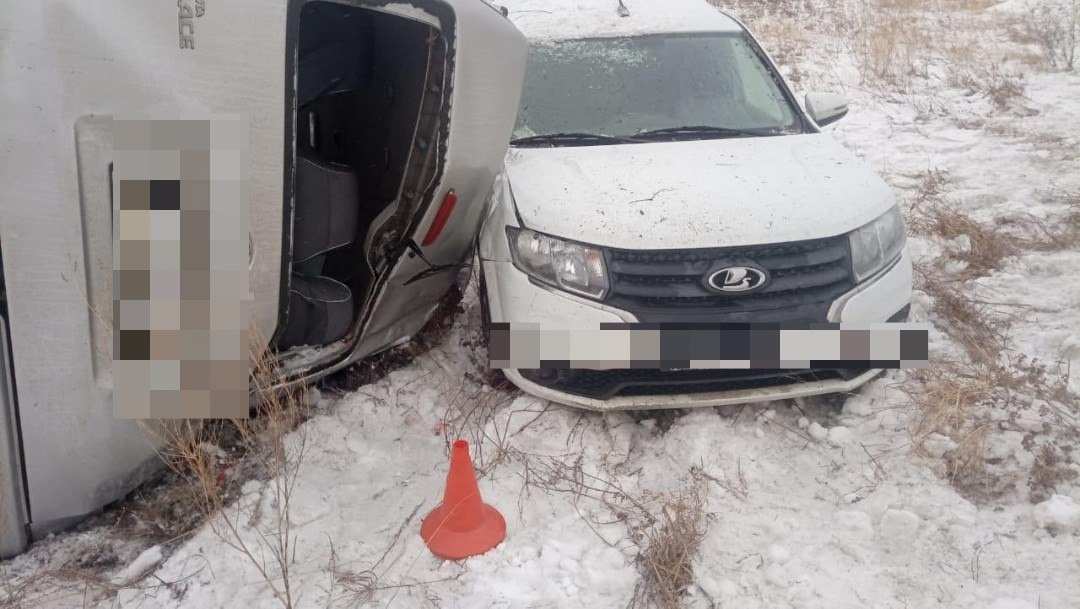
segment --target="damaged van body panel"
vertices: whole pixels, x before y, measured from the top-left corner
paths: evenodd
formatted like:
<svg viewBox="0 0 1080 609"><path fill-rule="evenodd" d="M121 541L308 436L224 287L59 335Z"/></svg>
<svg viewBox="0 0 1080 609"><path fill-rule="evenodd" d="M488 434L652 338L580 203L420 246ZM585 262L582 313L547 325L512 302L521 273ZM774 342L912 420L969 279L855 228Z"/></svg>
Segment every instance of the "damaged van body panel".
<svg viewBox="0 0 1080 609"><path fill-rule="evenodd" d="M367 233L357 237L365 276L346 278L356 300L356 313L344 338L312 347L312 341L294 343L306 345L298 350L290 350L290 342L280 340L288 334L296 298L282 299L284 322L279 325L278 345L289 382L309 380L336 370L410 336L422 326L468 254L515 118L524 68L525 39L499 14L481 2L448 4L418 2L411 11L403 11L401 4L380 5L383 9L411 15L422 8L425 16L427 53L409 150L399 179L383 194L387 205L369 214ZM295 100L296 158L302 159L312 147L306 145L305 106L303 99ZM303 202L295 189L291 198L297 219ZM304 8L297 19L301 44L305 25ZM356 252L343 247L345 260L356 260ZM393 66L400 70L403 57L395 53ZM299 90L306 84L301 73L297 80ZM324 2L306 2L304 6L322 6Z"/></svg>
<svg viewBox="0 0 1080 609"><path fill-rule="evenodd" d="M304 374L326 362L344 357L355 345L359 319L376 282L400 246L409 215L428 202L433 193L421 187L425 180L434 181L443 164L453 72L451 48L455 34L454 14L440 3L440 16L412 5L372 4L369 10L359 10L351 4L318 0L291 4L288 27L287 73L293 75L286 93L286 123L285 222L282 282L279 323L275 341L286 373Z"/></svg>
<svg viewBox="0 0 1080 609"><path fill-rule="evenodd" d="M0 222L12 392L4 398L15 411L0 427L24 453L6 461L26 477L25 491L0 481L0 492L22 497L25 510L2 514L36 537L66 525L129 492L159 463L154 444L134 421L113 418L112 320L113 192L111 121L115 118L178 119L240 116L249 126L251 320L261 346L269 346L282 362L281 384L310 381L405 338L421 326L468 253L492 179L501 164L516 113L526 53L525 39L503 15L478 0L236 0L203 4L188 0L166 4L127 0L96 3L57 1L16 3L1 13L0 118L8 145L0 152L0 173L6 188ZM26 541L18 535L1 546L6 555Z"/></svg>

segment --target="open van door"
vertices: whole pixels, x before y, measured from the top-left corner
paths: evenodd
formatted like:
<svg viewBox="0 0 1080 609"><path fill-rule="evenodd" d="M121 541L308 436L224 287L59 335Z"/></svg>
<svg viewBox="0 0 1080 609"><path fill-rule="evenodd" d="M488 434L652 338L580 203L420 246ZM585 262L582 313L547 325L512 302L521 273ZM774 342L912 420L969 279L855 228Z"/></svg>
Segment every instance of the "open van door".
<svg viewBox="0 0 1080 609"><path fill-rule="evenodd" d="M526 48L525 38L496 10L481 2L458 2L458 42L453 88L455 92L445 136L445 154L441 167L433 167L431 189L415 208L402 209L397 225L373 235L375 242L394 243L399 256L386 258L386 276L376 287L362 322L360 341L354 353L360 357L383 348L419 330L470 254L494 180L503 164L507 146L517 114L525 68ZM376 261L380 260L378 252L373 252Z"/></svg>
<svg viewBox="0 0 1080 609"><path fill-rule="evenodd" d="M276 343L285 376L289 382L323 375L411 336L423 325L469 255L495 176L501 167L518 109L527 53L526 40L499 9L479 0L413 0L410 4L332 0L293 0L289 10L288 51L286 104L293 111L287 122L286 197L292 241L284 246L290 270L281 277L286 285Z"/></svg>

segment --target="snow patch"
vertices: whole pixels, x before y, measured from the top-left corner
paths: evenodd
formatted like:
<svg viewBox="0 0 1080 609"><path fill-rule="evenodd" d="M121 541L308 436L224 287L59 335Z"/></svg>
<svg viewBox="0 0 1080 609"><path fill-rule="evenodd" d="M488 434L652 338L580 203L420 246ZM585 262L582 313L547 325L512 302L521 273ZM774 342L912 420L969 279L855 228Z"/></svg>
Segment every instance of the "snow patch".
<svg viewBox="0 0 1080 609"><path fill-rule="evenodd" d="M113 584L119 586L124 586L133 583L153 569L163 561L163 553L160 545L155 545L145 550L136 557L136 559L129 564L122 570L113 577Z"/></svg>
<svg viewBox="0 0 1080 609"><path fill-rule="evenodd" d="M1037 526L1055 532L1065 532L1080 528L1080 504L1068 496L1055 494L1045 501L1035 506L1033 510L1033 516Z"/></svg>
<svg viewBox="0 0 1080 609"><path fill-rule="evenodd" d="M919 516L910 511L898 509L888 509L882 517L879 527L879 532L882 538L896 547L901 547L910 544L918 530L921 522Z"/></svg>
<svg viewBox="0 0 1080 609"><path fill-rule="evenodd" d="M849 428L842 426L837 426L830 429L827 434L828 443L834 446L843 446L849 444L852 440L853 436L851 431Z"/></svg>
<svg viewBox="0 0 1080 609"><path fill-rule="evenodd" d="M947 436L937 433L932 433L923 439L922 447L929 455L935 458L940 458L950 451L954 450L958 446L957 443Z"/></svg>
<svg viewBox="0 0 1080 609"><path fill-rule="evenodd" d="M856 510L841 510L836 513L834 518L840 531L851 531L857 533L870 535L873 531L873 526L870 516L864 512Z"/></svg>

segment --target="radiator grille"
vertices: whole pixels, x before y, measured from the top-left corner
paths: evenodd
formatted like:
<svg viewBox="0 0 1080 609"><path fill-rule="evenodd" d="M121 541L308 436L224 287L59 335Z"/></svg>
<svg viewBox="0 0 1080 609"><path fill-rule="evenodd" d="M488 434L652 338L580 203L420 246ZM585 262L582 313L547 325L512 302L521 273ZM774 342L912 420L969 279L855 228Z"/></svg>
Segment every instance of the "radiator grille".
<svg viewBox="0 0 1080 609"><path fill-rule="evenodd" d="M806 322L825 321L828 308L835 299L855 286L846 236L772 245L674 250L605 250L612 290L605 301L614 306L632 312L643 322L785 322ZM770 277L766 287L748 294L719 294L706 289L704 280L707 272L728 265L753 265L765 269Z"/></svg>

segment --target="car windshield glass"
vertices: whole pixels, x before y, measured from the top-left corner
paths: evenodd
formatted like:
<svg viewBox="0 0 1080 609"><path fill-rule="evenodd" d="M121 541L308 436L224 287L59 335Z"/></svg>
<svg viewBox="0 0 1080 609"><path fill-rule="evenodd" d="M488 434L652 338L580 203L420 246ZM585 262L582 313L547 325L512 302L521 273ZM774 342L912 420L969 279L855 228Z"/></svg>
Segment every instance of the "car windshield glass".
<svg viewBox="0 0 1080 609"><path fill-rule="evenodd" d="M587 134L626 138L657 130L672 130L647 140L698 139L779 133L799 128L800 122L770 69L742 34L676 34L570 40L535 43L531 46L522 101L513 139L566 133ZM580 145L572 141L560 145Z"/></svg>

